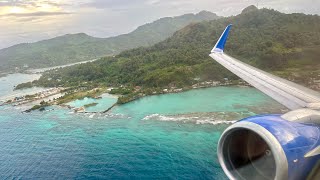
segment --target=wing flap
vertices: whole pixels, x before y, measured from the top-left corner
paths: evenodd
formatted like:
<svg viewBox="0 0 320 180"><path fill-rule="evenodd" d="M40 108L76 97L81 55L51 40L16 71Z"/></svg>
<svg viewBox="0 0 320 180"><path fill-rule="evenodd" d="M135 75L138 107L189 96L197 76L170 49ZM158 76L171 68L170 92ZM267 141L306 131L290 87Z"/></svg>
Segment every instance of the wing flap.
<svg viewBox="0 0 320 180"><path fill-rule="evenodd" d="M309 152L304 156L306 158L315 156L320 155L320 146L317 147Z"/></svg>

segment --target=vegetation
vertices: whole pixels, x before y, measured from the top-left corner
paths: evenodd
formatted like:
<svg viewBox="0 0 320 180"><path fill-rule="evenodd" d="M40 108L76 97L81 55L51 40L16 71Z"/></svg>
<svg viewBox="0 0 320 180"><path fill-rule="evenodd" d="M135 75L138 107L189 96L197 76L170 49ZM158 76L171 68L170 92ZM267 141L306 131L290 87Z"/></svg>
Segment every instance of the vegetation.
<svg viewBox="0 0 320 180"><path fill-rule="evenodd" d="M79 99L84 99L85 97L90 98L95 98L100 95L104 93L105 91L99 89L95 89L90 91L85 90L81 91L75 90L70 90L62 97L57 99L57 104L63 104Z"/></svg>
<svg viewBox="0 0 320 180"><path fill-rule="evenodd" d="M131 33L110 38L97 38L89 36L83 33L67 35L34 43L21 44L0 50L0 72L6 72L14 70L17 67L21 69L50 67L60 65L95 59L108 55L113 55L125 50L145 46L149 46L164 40L173 35L174 32L193 22L198 22L206 20L211 20L219 18L218 16L212 13L203 11L198 14L188 14L181 16L170 18L163 18L152 23L141 26Z"/></svg>
<svg viewBox="0 0 320 180"><path fill-rule="evenodd" d="M116 89L112 89L109 93L109 94L122 95L127 95L133 92L134 90L131 88L114 88Z"/></svg>
<svg viewBox="0 0 320 180"><path fill-rule="evenodd" d="M31 95L27 95L26 94L25 99L30 100L34 99L37 95L35 94Z"/></svg>
<svg viewBox="0 0 320 180"><path fill-rule="evenodd" d="M93 107L99 104L97 103L92 103L84 105L85 108Z"/></svg>
<svg viewBox="0 0 320 180"><path fill-rule="evenodd" d="M210 58L208 55L216 41L226 26L231 23L234 25L229 38L226 48L227 53L236 57L250 64L265 70L277 73L282 76L302 83L309 82L305 80L310 78L310 74L318 71L320 64L320 50L320 17L316 15L292 14L284 14L277 11L266 9L259 9L252 7L246 9L239 15L207 22L192 24L173 34L173 36L162 42L148 48L141 48L125 51L114 57L106 57L92 63L83 64L52 71L45 73L40 80L35 82L38 86L62 86L66 87L75 86L86 84L101 84L118 87L122 85L129 87L142 86L147 88L178 87L184 87L189 86L198 81L214 80L221 81L225 78L232 80L239 79ZM302 76L292 72L305 72ZM123 91L123 89L113 90L116 91ZM126 91L118 93L123 95ZM308 68L308 72L302 70Z"/></svg>
<svg viewBox="0 0 320 180"><path fill-rule="evenodd" d="M14 90L18 90L25 89L33 87L33 83L31 82L26 82L28 83L24 83L17 85L14 89Z"/></svg>
<svg viewBox="0 0 320 180"><path fill-rule="evenodd" d="M37 110L42 111L44 111L46 107L50 106L51 105L47 102L43 101L41 102L39 103L41 104L33 106L31 109L25 111L25 112L29 112Z"/></svg>
<svg viewBox="0 0 320 180"><path fill-rule="evenodd" d="M133 101L141 97L135 94L129 94L126 96L122 96L118 98L117 104L121 104L119 105L123 104Z"/></svg>

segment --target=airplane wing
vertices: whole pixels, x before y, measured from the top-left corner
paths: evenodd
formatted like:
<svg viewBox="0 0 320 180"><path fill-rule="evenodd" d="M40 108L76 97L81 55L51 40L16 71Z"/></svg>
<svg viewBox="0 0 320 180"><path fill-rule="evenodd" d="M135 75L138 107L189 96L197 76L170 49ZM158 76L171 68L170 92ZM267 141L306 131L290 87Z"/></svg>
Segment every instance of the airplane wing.
<svg viewBox="0 0 320 180"><path fill-rule="evenodd" d="M318 110L320 109L320 93L307 88L271 74L244 63L224 53L224 48L232 25L228 25L218 41L212 50L210 56L222 65L233 73L253 86L274 99L288 108L292 110L295 110L303 108L308 108Z"/></svg>

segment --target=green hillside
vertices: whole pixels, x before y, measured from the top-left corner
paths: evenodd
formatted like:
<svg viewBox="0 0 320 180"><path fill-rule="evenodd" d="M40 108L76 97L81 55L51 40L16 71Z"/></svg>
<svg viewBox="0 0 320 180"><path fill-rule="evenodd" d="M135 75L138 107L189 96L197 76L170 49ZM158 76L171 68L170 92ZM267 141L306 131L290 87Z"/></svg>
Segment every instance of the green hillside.
<svg viewBox="0 0 320 180"><path fill-rule="evenodd" d="M125 51L114 57L105 57L93 63L89 63L66 68L46 73L36 84L44 86L75 86L87 84L100 84L116 86L121 84L138 86L155 87L177 86L181 87L190 85L194 83L194 79L207 80L221 80L226 77L231 78L237 78L209 57L208 54L224 29L228 24L232 23L233 27L226 48L226 53L234 56L246 62L265 70L270 71L290 79L310 86L310 79L315 78L319 78L320 54L320 17L316 15L294 14L285 14L277 11L266 9L258 9L251 7L246 9L239 15L190 25L177 32L171 37L164 41L148 48L138 48L133 50Z"/></svg>
<svg viewBox="0 0 320 180"><path fill-rule="evenodd" d="M95 59L109 55L115 55L122 51L143 46L149 46L164 40L173 35L174 32L192 23L211 20L219 18L217 15L207 11L203 11L197 14L188 14L176 17L169 17L160 19L152 23L141 26L131 33L109 38L97 38L89 36L83 33L66 35L55 38L34 43L16 45L5 49L0 50L0 72L6 72L14 70L17 67L22 68L27 65L31 68L37 68L50 67L60 65Z"/></svg>

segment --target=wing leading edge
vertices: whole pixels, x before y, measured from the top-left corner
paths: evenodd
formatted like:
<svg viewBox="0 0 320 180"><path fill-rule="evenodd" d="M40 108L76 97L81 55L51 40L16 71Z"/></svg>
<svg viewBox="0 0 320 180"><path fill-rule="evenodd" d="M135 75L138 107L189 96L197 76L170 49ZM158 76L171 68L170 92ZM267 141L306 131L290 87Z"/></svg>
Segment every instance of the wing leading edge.
<svg viewBox="0 0 320 180"><path fill-rule="evenodd" d="M244 63L224 53L224 49L228 36L230 30L232 25L228 25L224 31L220 38L212 50L210 56L226 68L253 86L277 101L292 110L301 109L301 108L320 109L320 94L317 92L304 87L266 72Z"/></svg>

